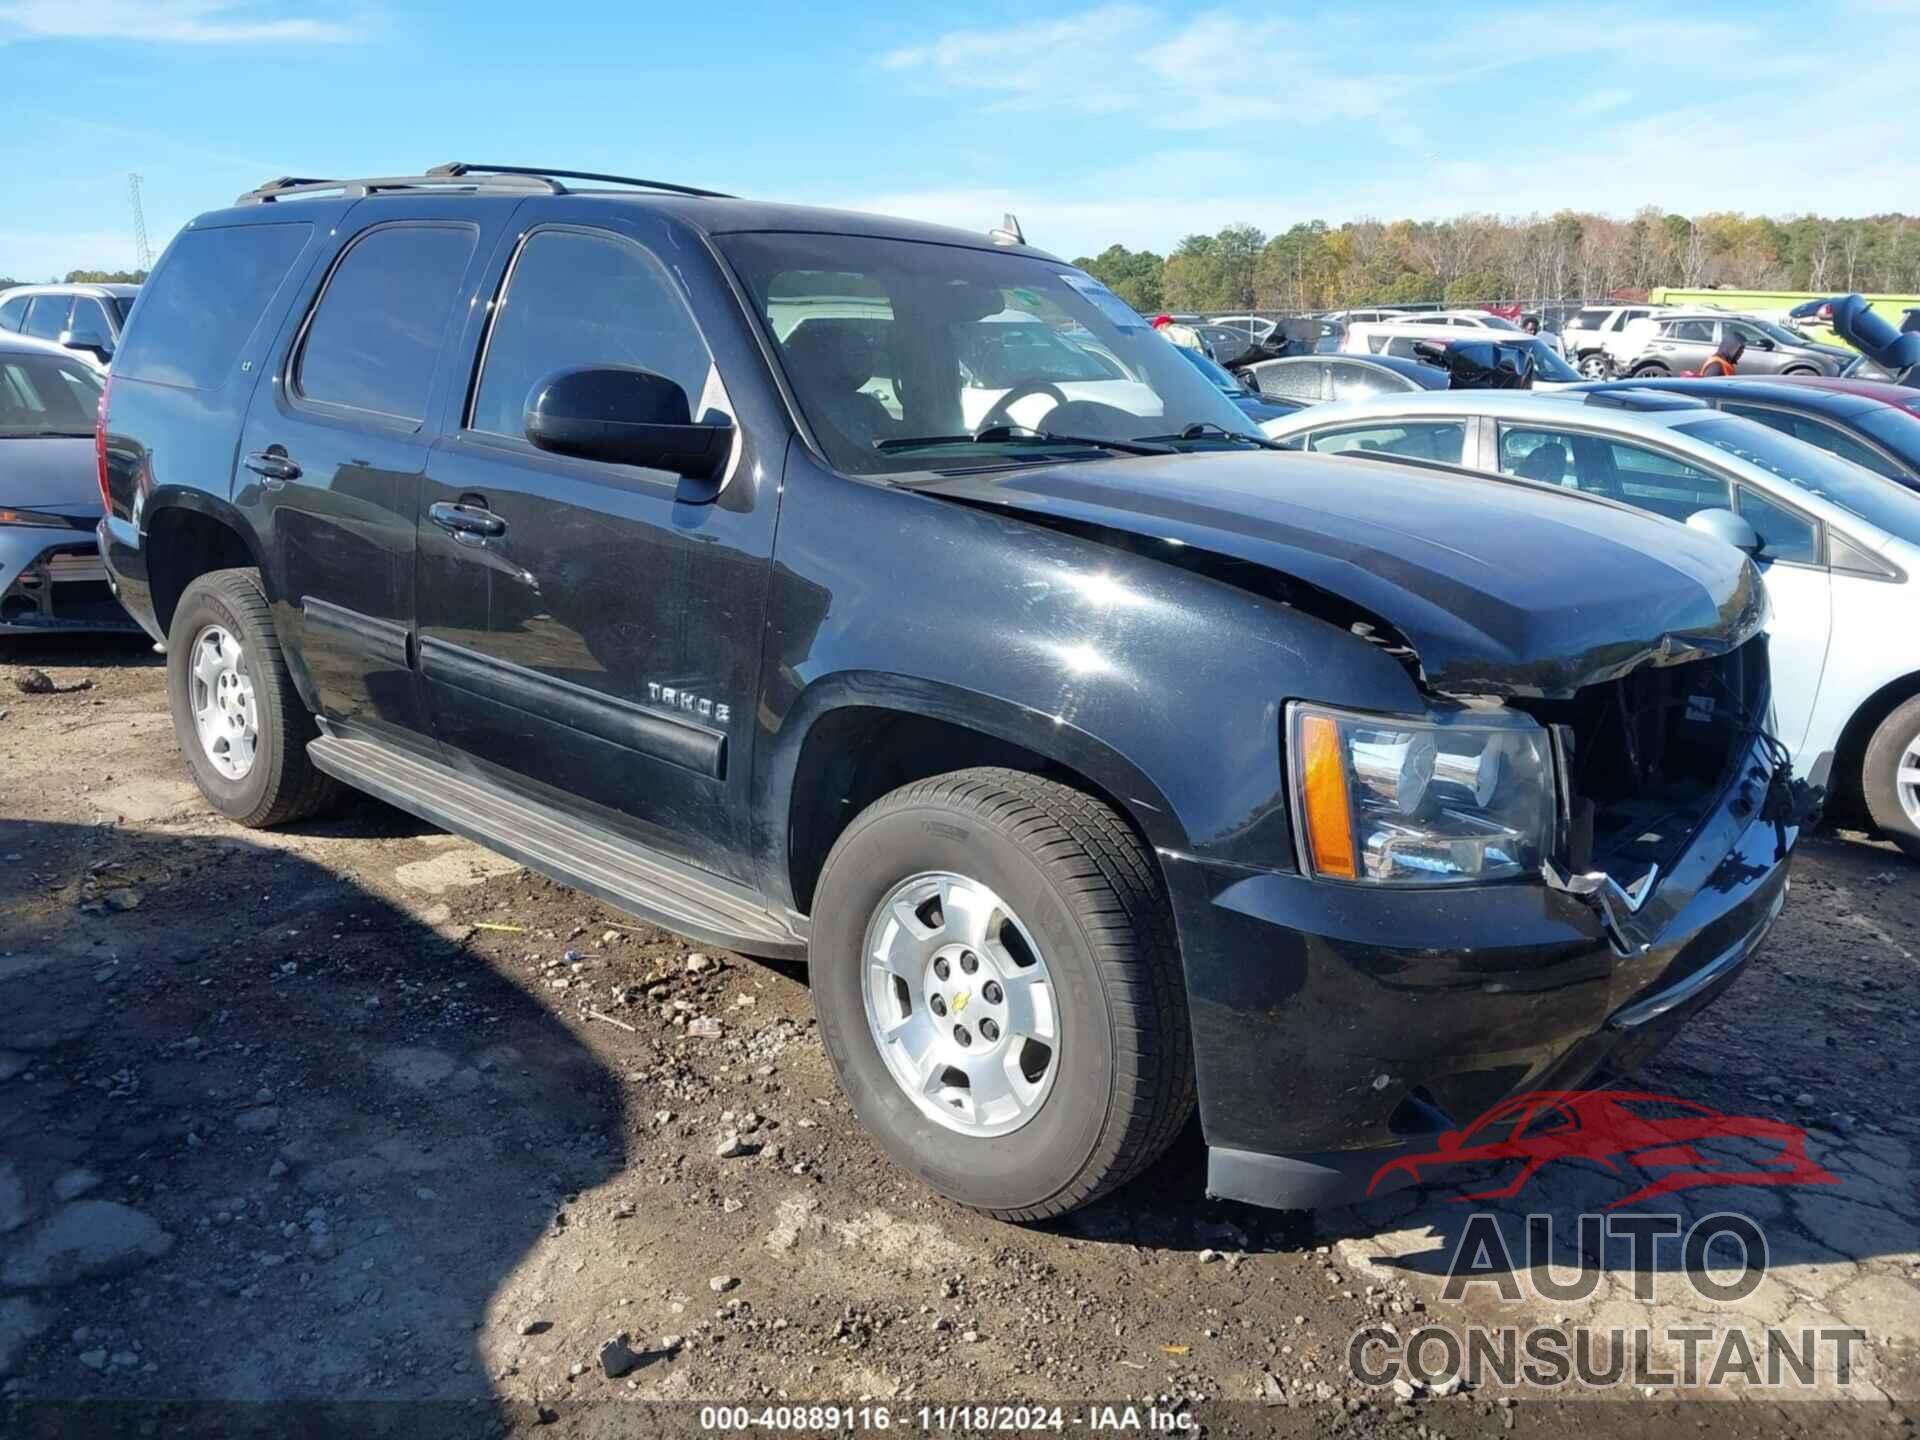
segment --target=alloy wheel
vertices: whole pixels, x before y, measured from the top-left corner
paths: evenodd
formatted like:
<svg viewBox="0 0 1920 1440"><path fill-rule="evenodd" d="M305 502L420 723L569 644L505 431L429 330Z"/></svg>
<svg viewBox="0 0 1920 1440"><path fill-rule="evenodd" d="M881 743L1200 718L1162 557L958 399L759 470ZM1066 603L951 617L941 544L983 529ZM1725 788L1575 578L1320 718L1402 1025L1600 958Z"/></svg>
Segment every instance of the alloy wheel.
<svg viewBox="0 0 1920 1440"><path fill-rule="evenodd" d="M997 894L977 881L947 871L915 875L893 887L866 927L862 989L871 1037L895 1082L922 1113L948 1129L981 1139L1012 1133L1032 1119L1045 1102L1060 1068L1060 1023L1051 973L1029 930Z"/></svg>
<svg viewBox="0 0 1920 1440"><path fill-rule="evenodd" d="M200 745L208 760L225 779L236 781L246 778L256 760L259 736L258 711L252 676L240 641L220 625L204 627L194 638L189 661L189 700Z"/></svg>

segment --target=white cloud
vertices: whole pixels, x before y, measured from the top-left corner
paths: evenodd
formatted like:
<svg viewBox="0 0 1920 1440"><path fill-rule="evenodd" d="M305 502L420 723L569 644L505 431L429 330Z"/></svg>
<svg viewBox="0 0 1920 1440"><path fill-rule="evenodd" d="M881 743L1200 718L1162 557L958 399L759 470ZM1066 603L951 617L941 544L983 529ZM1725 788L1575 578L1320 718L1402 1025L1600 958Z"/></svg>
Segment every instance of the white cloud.
<svg viewBox="0 0 1920 1440"><path fill-rule="evenodd" d="M344 43L365 37L363 23L272 15L250 0L11 0L0 4L0 39L79 39L130 40L199 45L243 45L269 43Z"/></svg>
<svg viewBox="0 0 1920 1440"><path fill-rule="evenodd" d="M1128 167L1058 184L1030 180L1014 186L971 185L832 196L831 204L985 232L1011 210L1034 245L1069 258L1095 253L1114 242L1166 252L1184 235L1245 221L1274 234L1310 218L1336 224L1363 217L1435 219L1473 212L1524 215L1569 208L1626 218L1646 204L1691 215L1726 210L1775 215L1883 213L1920 190L1920 164L1909 157L1899 118L1855 117L1847 146L1836 148L1821 131L1756 128L1742 115L1678 111L1592 130L1540 135L1535 146L1519 154L1488 155L1471 146L1431 160L1403 158L1394 169L1361 167L1237 183L1219 167L1196 167L1191 150L1157 152Z"/></svg>
<svg viewBox="0 0 1920 1440"><path fill-rule="evenodd" d="M1038 245L1071 256L1117 242L1166 250L1183 235L1243 220L1273 232L1314 217L1336 223L1362 216L1433 218L1480 211L1516 215L1570 208L1623 215L1649 204L1694 215L1721 208L1773 214L1886 212L1920 189L1920 165L1898 105L1864 100L1848 106L1843 144L1829 127L1791 121L1796 95L1830 98L1838 75L1861 97L1903 95L1911 85L1899 70L1920 37L1909 17L1920 0L1830 0L1795 18L1793 39L1749 13L1709 14L1646 3L1494 6L1410 20L1406 9L1362 0L1307 19L1278 18L1261 6L1180 13L1130 2L1012 26L956 29L885 56L887 77L976 110L973 148L990 150L998 113L1046 110L1065 126L1088 114L1103 116L1052 165L1043 143L1023 153L1017 182L1001 187L1003 168L952 154L949 171L919 190L880 191L855 198L860 207L983 230L1011 208Z"/></svg>

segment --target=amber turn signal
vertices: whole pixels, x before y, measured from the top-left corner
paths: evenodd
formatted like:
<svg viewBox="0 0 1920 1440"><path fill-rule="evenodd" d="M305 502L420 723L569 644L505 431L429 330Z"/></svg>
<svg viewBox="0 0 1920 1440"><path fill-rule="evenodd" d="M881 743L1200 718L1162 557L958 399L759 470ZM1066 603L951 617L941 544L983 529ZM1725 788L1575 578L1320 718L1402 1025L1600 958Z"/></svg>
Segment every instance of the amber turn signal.
<svg viewBox="0 0 1920 1440"><path fill-rule="evenodd" d="M1350 800L1337 722L1325 715L1309 714L1300 716L1301 773L1308 846L1316 874L1335 878L1354 879L1357 875Z"/></svg>

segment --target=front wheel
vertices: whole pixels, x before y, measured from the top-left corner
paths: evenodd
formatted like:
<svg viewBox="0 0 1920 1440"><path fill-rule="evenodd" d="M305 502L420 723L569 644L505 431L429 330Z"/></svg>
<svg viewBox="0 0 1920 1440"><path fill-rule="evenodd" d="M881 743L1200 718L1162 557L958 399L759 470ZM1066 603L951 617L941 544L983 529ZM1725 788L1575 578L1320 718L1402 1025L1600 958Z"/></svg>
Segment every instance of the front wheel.
<svg viewBox="0 0 1920 1440"><path fill-rule="evenodd" d="M1658 378L1668 378L1671 372L1666 365L1656 362L1636 366L1631 373L1633 378L1653 379Z"/></svg>
<svg viewBox="0 0 1920 1440"><path fill-rule="evenodd" d="M1920 695L1898 706L1878 727L1866 749L1861 778L1866 805L1875 826L1913 859L1920 862Z"/></svg>
<svg viewBox="0 0 1920 1440"><path fill-rule="evenodd" d="M168 638L168 691L177 738L199 788L214 808L242 825L260 829L316 813L336 798L338 784L311 764L305 747L318 731L295 688L282 655L259 572L252 568L215 571L197 578L186 588L175 611Z"/></svg>
<svg viewBox="0 0 1920 1440"><path fill-rule="evenodd" d="M809 977L825 1048L855 1111L891 1157L942 1195L1006 1220L1037 1221L1081 1207L1138 1175L1164 1151L1192 1113L1194 1083L1185 994L1169 909L1150 852L1113 809L1069 787L1010 770L974 768L915 783L885 796L856 818L832 849L817 888Z"/></svg>

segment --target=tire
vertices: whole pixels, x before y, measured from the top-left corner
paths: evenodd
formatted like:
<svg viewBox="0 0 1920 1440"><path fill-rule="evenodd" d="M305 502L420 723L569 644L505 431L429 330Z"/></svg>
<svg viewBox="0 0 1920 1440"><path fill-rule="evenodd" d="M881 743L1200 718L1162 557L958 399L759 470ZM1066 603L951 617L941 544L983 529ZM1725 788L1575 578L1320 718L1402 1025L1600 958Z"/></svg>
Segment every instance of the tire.
<svg viewBox="0 0 1920 1440"><path fill-rule="evenodd" d="M341 787L309 762L306 746L317 734L315 723L301 701L285 665L257 568L214 571L193 580L182 596L170 625L168 645L168 695L177 738L199 789L217 811L245 827L266 828L318 813L336 800ZM204 740L196 713L210 690L224 695L229 689L246 696L224 715L215 701L212 722L241 720L234 733L245 734L245 722L252 725L250 757L241 771L242 749L226 734L217 738L224 751ZM217 683L202 686L196 664L204 650L217 649L218 635L238 643Z"/></svg>
<svg viewBox="0 0 1920 1440"><path fill-rule="evenodd" d="M1814 367L1797 366L1788 368L1780 373L1787 376L1819 376L1822 372Z"/></svg>
<svg viewBox="0 0 1920 1440"><path fill-rule="evenodd" d="M1911 860L1920 861L1920 695L1900 704L1879 726L1866 747L1860 778L1866 807L1877 829L1897 844ZM1902 780L1903 768L1910 778Z"/></svg>
<svg viewBox="0 0 1920 1440"><path fill-rule="evenodd" d="M1150 852L1114 810L1077 790L1018 771L982 768L950 773L898 789L862 811L834 844L816 891L809 978L825 1048L856 1113L893 1160L943 1196L1001 1219L1028 1223L1064 1214L1109 1193L1150 1167L1182 1129L1194 1107L1192 1040L1171 914ZM894 979L869 961L875 934L899 934L894 895L944 883L939 876L984 888L1012 917L997 952L1004 959L1026 944L1049 981L1046 1011L1054 1026L1043 1095L1009 1132L983 1136L948 1103L959 1091L913 1095L887 1059L871 1007ZM943 1010L928 995L913 1002L934 1033L951 1037L968 996L955 992ZM979 1006L996 998L983 957ZM1024 1075L1036 1050L1016 1056ZM989 1018L967 1010L984 1035Z"/></svg>
<svg viewBox="0 0 1920 1440"><path fill-rule="evenodd" d="M1636 366L1631 373L1631 378L1668 378L1671 373L1666 365L1657 362Z"/></svg>
<svg viewBox="0 0 1920 1440"><path fill-rule="evenodd" d="M1591 380L1604 380L1613 378L1613 367L1604 352L1590 351L1580 356L1575 367L1583 378Z"/></svg>

